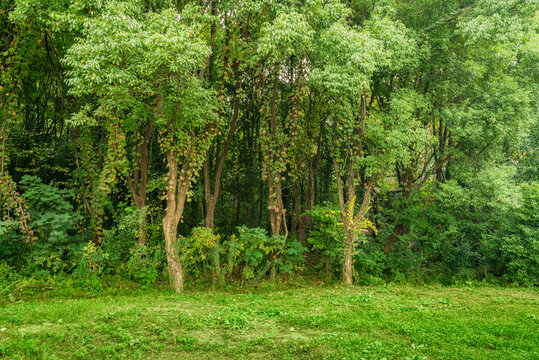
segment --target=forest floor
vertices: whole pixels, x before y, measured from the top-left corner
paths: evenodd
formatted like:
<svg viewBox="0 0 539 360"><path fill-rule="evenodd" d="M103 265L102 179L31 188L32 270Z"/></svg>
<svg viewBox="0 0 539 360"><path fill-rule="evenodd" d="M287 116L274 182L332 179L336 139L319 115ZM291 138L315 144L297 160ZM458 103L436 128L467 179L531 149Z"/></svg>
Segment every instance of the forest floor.
<svg viewBox="0 0 539 360"><path fill-rule="evenodd" d="M0 358L7 359L292 359L539 359L539 291L532 289L517 289L482 287L451 288L438 286L420 287L390 285L373 287L310 287L295 289L254 290L250 293L210 292L191 291L181 296L164 290L138 291L134 293L73 298L58 296L31 298L0 304Z"/></svg>

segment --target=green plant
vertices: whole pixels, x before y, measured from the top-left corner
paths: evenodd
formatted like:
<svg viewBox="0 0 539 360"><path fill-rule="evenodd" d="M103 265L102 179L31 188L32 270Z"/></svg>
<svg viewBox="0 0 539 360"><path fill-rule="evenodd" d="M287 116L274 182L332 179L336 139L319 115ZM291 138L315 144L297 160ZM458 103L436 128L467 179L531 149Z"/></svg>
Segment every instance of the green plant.
<svg viewBox="0 0 539 360"><path fill-rule="evenodd" d="M287 239L285 247L283 251L282 256L278 257L274 262L278 268L279 272L289 275L291 275L297 272L304 270L305 266L305 260L304 253L307 252L307 248L298 240L292 237Z"/></svg>
<svg viewBox="0 0 539 360"><path fill-rule="evenodd" d="M80 243L81 237L76 235L75 227L83 218L74 210L72 205L69 201L73 196L73 191L43 184L38 177L25 175L20 182L24 190L23 196L27 201L31 218L31 224L37 238L32 253L33 261L37 264L48 269L54 273L69 268L69 260Z"/></svg>
<svg viewBox="0 0 539 360"><path fill-rule="evenodd" d="M130 252L137 244L137 240L141 235L141 231L140 226L144 213L134 206L124 206L126 205L121 203L116 207L119 208L114 217L116 226L104 231L103 241L101 245L110 256L110 262L117 263L129 257Z"/></svg>
<svg viewBox="0 0 539 360"><path fill-rule="evenodd" d="M521 187L522 197L520 206L504 214L496 231L491 234L485 234L481 242L481 249L485 256L487 270L493 271L497 275L502 275L512 283L523 285L530 285L538 282L539 276L539 217L538 213L539 205L539 182L528 182Z"/></svg>
<svg viewBox="0 0 539 360"><path fill-rule="evenodd" d="M137 243L130 251L130 254L127 262L125 266L126 271L130 278L138 281L142 283L146 286L148 286L156 282L165 261L165 255L161 247L157 246L149 247L149 246Z"/></svg>
<svg viewBox="0 0 539 360"><path fill-rule="evenodd" d="M342 215L338 208L328 205L318 205L306 213L313 217L314 229L309 232L308 242L312 245L312 249L319 252L323 260L319 267L324 266L327 276L330 276L334 271L336 264L341 264L343 251L343 241L344 235L342 227Z"/></svg>
<svg viewBox="0 0 539 360"><path fill-rule="evenodd" d="M103 275L106 266L109 259L109 254L103 251L101 247L97 246L92 242L88 242L80 251L80 255L78 263L74 274L82 279L86 279L95 278Z"/></svg>
<svg viewBox="0 0 539 360"><path fill-rule="evenodd" d="M9 265L4 261L6 260L2 260L1 262L0 260L0 291L4 290L15 282L21 280L22 278L17 272L15 268Z"/></svg>
<svg viewBox="0 0 539 360"><path fill-rule="evenodd" d="M238 233L238 240L241 247L241 255L239 263L243 265L242 276L246 279L260 278L266 274L271 268L273 259L272 254L277 251L281 250L283 245L282 238L276 237L268 237L266 231L261 228L251 228L244 226L237 227Z"/></svg>
<svg viewBox="0 0 539 360"><path fill-rule="evenodd" d="M29 246L35 241L35 236L31 224L30 214L28 210L28 205L25 200L16 189L16 184L7 173L0 173L0 254L3 258L8 259L13 263L22 258L26 251L29 250Z"/></svg>
<svg viewBox="0 0 539 360"><path fill-rule="evenodd" d="M289 244L284 244L284 237L269 237L264 229L260 228L250 228L246 226L237 227L238 235L233 234L222 244L221 253L224 259L224 273L230 277L235 276L239 276L246 280L263 278L273 266L274 271L279 270L286 273L290 273L296 266L300 267L303 259L300 255L304 250L293 241Z"/></svg>

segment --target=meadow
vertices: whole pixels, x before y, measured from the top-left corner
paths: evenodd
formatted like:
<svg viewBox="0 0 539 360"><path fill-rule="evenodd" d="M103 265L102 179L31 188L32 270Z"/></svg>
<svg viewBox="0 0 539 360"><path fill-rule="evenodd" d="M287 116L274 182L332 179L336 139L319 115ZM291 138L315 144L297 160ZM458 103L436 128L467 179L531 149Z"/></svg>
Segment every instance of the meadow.
<svg viewBox="0 0 539 360"><path fill-rule="evenodd" d="M314 286L294 288L263 284L257 289L219 291L191 290L184 294L177 294L165 289L127 291L96 295L51 294L13 298L0 304L0 358L5 359L535 359L539 358L539 296L536 290L487 287L458 287L390 285L372 287Z"/></svg>

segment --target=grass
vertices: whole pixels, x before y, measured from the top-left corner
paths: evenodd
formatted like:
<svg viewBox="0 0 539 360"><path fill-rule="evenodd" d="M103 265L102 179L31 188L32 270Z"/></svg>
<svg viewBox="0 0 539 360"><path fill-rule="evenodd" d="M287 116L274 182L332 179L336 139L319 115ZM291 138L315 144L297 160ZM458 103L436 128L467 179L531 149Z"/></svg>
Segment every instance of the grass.
<svg viewBox="0 0 539 360"><path fill-rule="evenodd" d="M257 290L253 293L192 292L182 295L163 291L71 299L55 297L30 299L0 306L0 358L7 359L369 359L539 359L539 295L534 289L415 287L403 286L380 286L376 287L344 287L328 288L312 287L283 290Z"/></svg>

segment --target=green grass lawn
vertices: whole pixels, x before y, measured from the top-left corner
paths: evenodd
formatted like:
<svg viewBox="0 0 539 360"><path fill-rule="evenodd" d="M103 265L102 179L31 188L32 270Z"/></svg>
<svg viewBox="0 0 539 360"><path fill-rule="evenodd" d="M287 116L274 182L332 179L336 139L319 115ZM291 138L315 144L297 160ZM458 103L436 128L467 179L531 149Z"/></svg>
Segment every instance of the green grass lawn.
<svg viewBox="0 0 539 360"><path fill-rule="evenodd" d="M56 297L33 299L0 305L0 358L13 359L245 359L532 359L539 359L539 292L528 289L416 287L400 286L326 288L313 287L285 290L260 290L245 294L195 292L179 295L164 291L75 299Z"/></svg>

